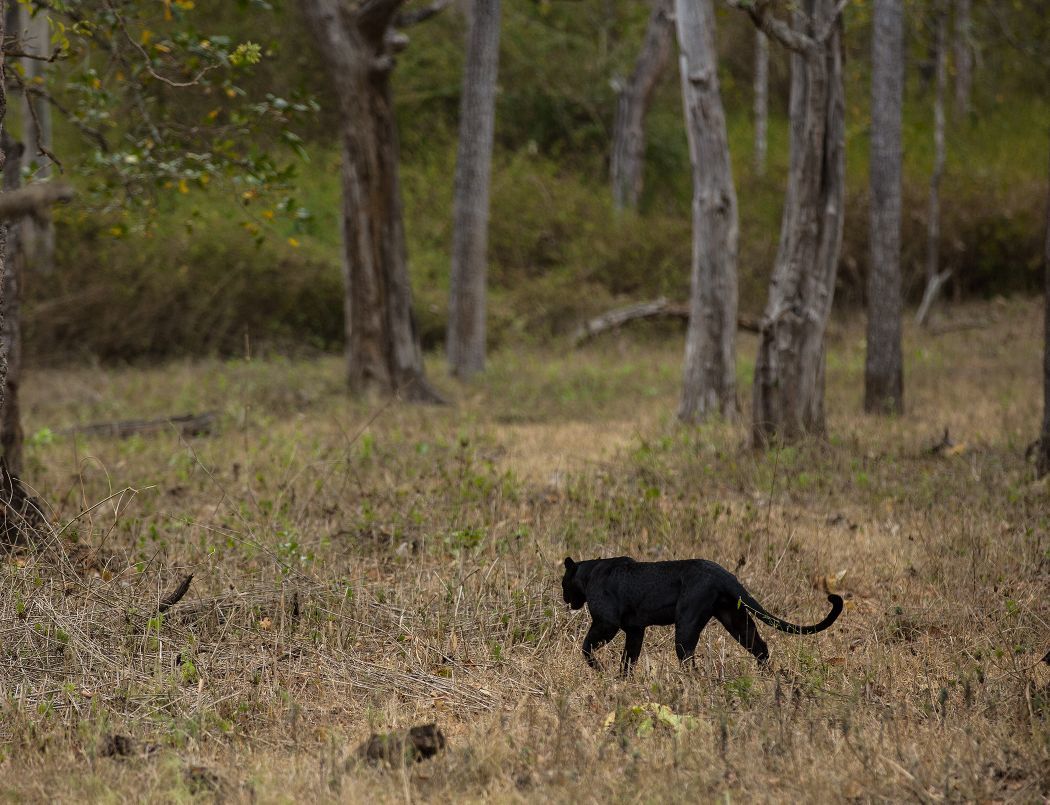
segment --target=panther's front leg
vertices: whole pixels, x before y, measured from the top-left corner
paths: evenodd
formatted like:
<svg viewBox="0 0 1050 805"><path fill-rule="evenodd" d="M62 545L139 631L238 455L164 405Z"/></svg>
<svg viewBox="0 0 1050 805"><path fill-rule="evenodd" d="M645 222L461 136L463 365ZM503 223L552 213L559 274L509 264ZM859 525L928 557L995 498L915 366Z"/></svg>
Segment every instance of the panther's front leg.
<svg viewBox="0 0 1050 805"><path fill-rule="evenodd" d="M644 639L645 627L636 627L629 629L625 629L626 636L626 640L621 662L621 674L625 677L629 675L633 667L639 658Z"/></svg>
<svg viewBox="0 0 1050 805"><path fill-rule="evenodd" d="M595 619L584 639L582 649L584 655L589 665L594 668L598 668L599 664L593 655L593 651L606 644L615 637L619 629L616 625Z"/></svg>

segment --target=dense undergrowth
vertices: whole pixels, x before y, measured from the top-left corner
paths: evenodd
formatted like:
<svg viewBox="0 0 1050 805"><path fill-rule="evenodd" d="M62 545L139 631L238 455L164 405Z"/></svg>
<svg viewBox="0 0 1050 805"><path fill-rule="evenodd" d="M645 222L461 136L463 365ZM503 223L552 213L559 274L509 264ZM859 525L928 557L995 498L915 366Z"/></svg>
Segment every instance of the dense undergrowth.
<svg viewBox="0 0 1050 805"><path fill-rule="evenodd" d="M234 5L203 3L198 10L217 27L229 26L264 43L266 56L249 90L292 97L315 94L322 109L303 133L309 160L295 158L298 176L291 186L266 198L215 182L204 188L163 188L149 213L90 194L58 215L58 269L49 277L30 272L26 282L28 349L38 363L89 355L112 361L165 356L338 349L342 341L338 157L323 79L292 6L245 18ZM640 214L615 215L605 175L615 101L609 77L629 72L646 18L644 3L580 3L511 4L505 11L490 238L491 344L547 340L571 328L581 317L610 305L660 295L683 300L689 291L691 177L675 72L668 69L650 115L646 189ZM951 118L942 202L941 250L943 266L954 271L950 293L958 297L1031 291L1038 288L1045 193L1047 106L1003 48L994 51L992 22L980 19L988 45L979 75L973 116ZM425 346L435 347L444 337L463 20L452 11L414 30L394 76L401 132L406 225L416 310ZM769 170L759 177L751 164L750 78L751 28L742 14L719 11L722 80L740 208L741 307L751 315L761 311L778 237L787 161L786 107L787 65L783 54L773 53ZM849 15L847 88L848 200L839 287L840 306L861 306L867 265L867 12L858 5ZM922 291L928 178L932 160L931 91L922 78L928 31L918 22L909 39L913 63L905 111L904 263L906 296L914 303ZM59 122L59 147L71 163L86 146Z"/></svg>

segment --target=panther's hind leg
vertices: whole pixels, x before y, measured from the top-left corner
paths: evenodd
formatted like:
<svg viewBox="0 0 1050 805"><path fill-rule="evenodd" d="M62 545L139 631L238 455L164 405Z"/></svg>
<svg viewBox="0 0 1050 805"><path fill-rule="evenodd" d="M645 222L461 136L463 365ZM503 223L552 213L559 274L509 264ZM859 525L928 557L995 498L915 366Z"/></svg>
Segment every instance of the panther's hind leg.
<svg viewBox="0 0 1050 805"><path fill-rule="evenodd" d="M764 665L768 662L769 654L768 647L759 634L755 623L748 612L743 607L729 606L723 606L716 611L715 616L735 639L754 656L760 665Z"/></svg>
<svg viewBox="0 0 1050 805"><path fill-rule="evenodd" d="M687 607L678 613L675 626L675 648L678 659L683 663L692 660L701 633L710 619L711 611L709 607L696 607L691 610Z"/></svg>

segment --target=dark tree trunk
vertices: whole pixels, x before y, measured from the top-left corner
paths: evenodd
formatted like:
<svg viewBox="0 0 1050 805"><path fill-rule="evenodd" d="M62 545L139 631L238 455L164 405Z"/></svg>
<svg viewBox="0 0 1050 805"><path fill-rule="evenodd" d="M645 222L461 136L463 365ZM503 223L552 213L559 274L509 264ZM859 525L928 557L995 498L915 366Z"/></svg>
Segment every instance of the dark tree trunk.
<svg viewBox="0 0 1050 805"><path fill-rule="evenodd" d="M3 406L0 410L0 447L10 473L19 478L22 473L23 433L20 420L19 394L22 360L22 348L20 310L22 277L24 273L23 225L28 218L7 221L7 230L2 279L3 288L2 303L3 312L0 321L0 343L7 356L7 368ZM18 188L21 182L21 168L23 145L14 140L4 131L0 141L0 146L5 154L2 185L3 191L9 192Z"/></svg>
<svg viewBox="0 0 1050 805"><path fill-rule="evenodd" d="M300 7L320 49L339 107L343 153L342 175L346 346L348 383L352 393L396 393L408 400L434 402L441 400L425 379L419 340L412 312L398 168L398 143L390 83L395 54L408 40L393 29L391 22L405 0L367 0L353 9L337 0L300 0Z"/></svg>
<svg viewBox="0 0 1050 805"><path fill-rule="evenodd" d="M737 202L733 183L724 111L720 94L714 38L714 11L711 0L676 0L675 13L680 53L680 77L692 168L693 186L692 224L693 232L690 315L685 348L683 391L678 413L681 420L693 422L717 413L733 418L737 413L735 342L737 323L737 257L738 235Z"/></svg>
<svg viewBox="0 0 1050 805"><path fill-rule="evenodd" d="M755 30L755 56L753 86L754 148L754 165L757 175L765 175L768 145L768 89L769 49L768 37L760 30Z"/></svg>
<svg viewBox="0 0 1050 805"><path fill-rule="evenodd" d="M1046 229L1044 253L1044 273L1045 277L1044 300L1044 416L1039 440L1036 445L1037 451L1036 457L1037 475L1042 477L1050 472L1050 183L1048 185L1046 216Z"/></svg>
<svg viewBox="0 0 1050 805"><path fill-rule="evenodd" d="M0 133L5 128L7 106L6 83L6 58L0 54ZM7 345L0 343L0 412L4 409L6 401L6 388L8 369L8 352ZM5 274L5 260L8 229L6 220L0 220L0 277ZM0 42L4 41L7 32L6 28L7 4L6 0L0 0ZM0 333L4 332L4 312L6 307L4 293L4 282L0 282ZM5 149L0 146L0 172L3 172L6 161Z"/></svg>
<svg viewBox="0 0 1050 805"><path fill-rule="evenodd" d="M614 131L610 171L614 204L617 209L636 209L642 192L645 149L645 120L656 87L669 58L673 44L674 24L672 17L673 0L653 0L652 9L642 48L633 73L627 85L620 88Z"/></svg>
<svg viewBox="0 0 1050 805"><path fill-rule="evenodd" d="M901 338L901 162L902 158L901 127L903 80L902 60L903 48L903 0L875 0L873 10L872 67L872 109L870 175L871 200L870 221L870 263L868 281L868 309L867 354L865 370L865 410L869 412L896 414L903 412L903 368Z"/></svg>
<svg viewBox="0 0 1050 805"><path fill-rule="evenodd" d="M790 441L825 432L824 390L825 334L832 303L843 228L845 134L841 21L835 0L800 0L791 27L771 16L766 5L748 5L752 18L766 33L791 49L790 168L778 251L763 319L754 377L752 439L755 446L765 446L774 441Z"/></svg>
<svg viewBox="0 0 1050 805"><path fill-rule="evenodd" d="M447 343L448 361L453 375L464 380L484 369L486 344L486 260L489 213L489 192L493 143L500 32L500 0L475 0L471 17L461 104L453 218L454 222Z"/></svg>

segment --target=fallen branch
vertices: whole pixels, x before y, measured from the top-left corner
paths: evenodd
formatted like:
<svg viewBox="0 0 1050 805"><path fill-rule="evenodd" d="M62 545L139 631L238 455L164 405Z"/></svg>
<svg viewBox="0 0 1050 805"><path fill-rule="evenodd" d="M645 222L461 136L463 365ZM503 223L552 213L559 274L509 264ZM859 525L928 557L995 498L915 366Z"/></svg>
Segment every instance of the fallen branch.
<svg viewBox="0 0 1050 805"><path fill-rule="evenodd" d="M76 435L103 436L115 438L127 438L133 435L154 433L174 427L184 436L210 435L217 416L216 412L206 412L201 414L189 414L149 420L127 420L76 426L55 431L61 435Z"/></svg>
<svg viewBox="0 0 1050 805"><path fill-rule="evenodd" d="M54 182L46 182L29 185L20 189L0 193L0 220L9 220L29 215L40 217L45 216L53 205L71 200L74 194L73 188L67 184Z"/></svg>
<svg viewBox="0 0 1050 805"><path fill-rule="evenodd" d="M608 311L581 324L572 336L572 346L577 347L598 335L618 328L632 321L650 318L674 318L689 321L689 304L671 302L662 297L652 301L637 303ZM737 324L741 330L758 333L762 327L758 320L738 315Z"/></svg>

